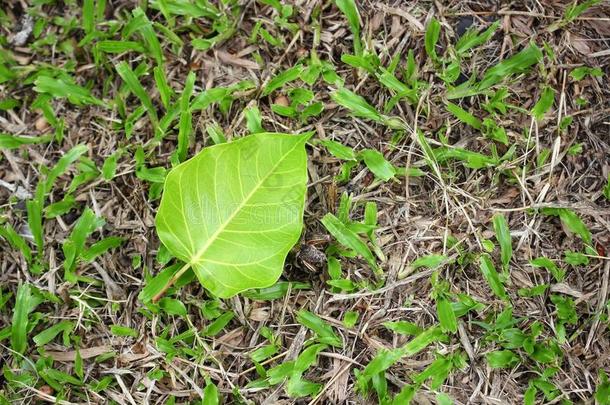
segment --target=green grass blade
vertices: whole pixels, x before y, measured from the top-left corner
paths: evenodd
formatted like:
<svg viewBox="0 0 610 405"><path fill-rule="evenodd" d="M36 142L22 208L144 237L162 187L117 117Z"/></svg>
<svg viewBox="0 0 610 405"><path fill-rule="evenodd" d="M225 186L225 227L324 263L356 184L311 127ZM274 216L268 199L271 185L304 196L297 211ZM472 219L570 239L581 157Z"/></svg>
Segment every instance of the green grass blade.
<svg viewBox="0 0 610 405"><path fill-rule="evenodd" d="M265 87L262 93L263 97L282 87L286 84L299 78L300 75L303 69L302 65L298 65L288 69L274 77Z"/></svg>
<svg viewBox="0 0 610 405"><path fill-rule="evenodd" d="M462 122L467 124L477 129L481 129L482 125L481 119L480 120L470 113L457 105L450 102L448 102L446 107L448 111L452 113L456 118Z"/></svg>
<svg viewBox="0 0 610 405"><path fill-rule="evenodd" d="M219 392L217 386L212 382L210 378L206 378L206 385L203 392L204 396L202 400L202 405L219 405Z"/></svg>
<svg viewBox="0 0 610 405"><path fill-rule="evenodd" d="M88 34L94 30L95 26L94 4L93 0L84 0L82 10L82 22L84 31Z"/></svg>
<svg viewBox="0 0 610 405"><path fill-rule="evenodd" d="M459 55L466 53L470 49L480 46L489 41L501 23L499 19L479 35L474 29L470 29L460 37L458 41L455 46L456 53Z"/></svg>
<svg viewBox="0 0 610 405"><path fill-rule="evenodd" d="M551 87L545 86L542 92L538 101L532 109L531 112L532 116L537 120L540 121L553 105L554 102L555 92Z"/></svg>
<svg viewBox="0 0 610 405"><path fill-rule="evenodd" d="M336 334L331 326L325 321L316 315L308 311L302 310L297 313L297 321L308 328L315 332L321 343L328 344L335 347L342 347L342 341Z"/></svg>
<svg viewBox="0 0 610 405"><path fill-rule="evenodd" d="M189 73L186 79L185 85L180 98L180 111L178 142L177 150L178 160L181 162L186 159L189 146L189 140L192 128L192 115L190 107L190 100L193 90L196 77L194 72L189 72Z"/></svg>
<svg viewBox="0 0 610 405"><path fill-rule="evenodd" d="M354 51L355 55L362 55L362 46L360 36L360 16L355 0L336 0L336 5L347 18L350 30L352 32L354 45Z"/></svg>
<svg viewBox="0 0 610 405"><path fill-rule="evenodd" d="M532 66L540 61L543 57L542 52L536 45L532 43L526 48L521 51L517 54L499 63L486 71L483 78L479 84L478 82L477 89L480 91L488 88L515 74L520 74L525 72Z"/></svg>
<svg viewBox="0 0 610 405"><path fill-rule="evenodd" d="M366 149L359 152L359 157L364 160L365 163L368 168L377 178L387 181L395 177L396 173L396 170L392 164L386 160L384 156L379 151L372 149Z"/></svg>
<svg viewBox="0 0 610 405"><path fill-rule="evenodd" d="M15 230L10 224L5 224L4 226L0 226L0 237L4 238L13 248L20 250L27 262L30 263L32 260L32 254L30 248L26 242Z"/></svg>
<svg viewBox="0 0 610 405"><path fill-rule="evenodd" d="M33 337L33 340L36 346L43 346L47 344L52 341L55 337L61 333L68 333L72 331L74 327L74 322L68 321L62 321L58 323L40 332L40 333Z"/></svg>
<svg viewBox="0 0 610 405"><path fill-rule="evenodd" d="M358 236L358 235L345 226L340 220L331 213L327 213L322 219L321 221L328 231L343 245L355 251L363 257L376 272L379 269L374 256L369 248Z"/></svg>
<svg viewBox="0 0 610 405"><path fill-rule="evenodd" d="M32 297L30 285L26 283L19 286L15 300L15 304L13 312L11 330L11 345L13 350L20 354L23 354L27 348L28 315L32 304Z"/></svg>
<svg viewBox="0 0 610 405"><path fill-rule="evenodd" d="M439 297L436 301L436 307L439 320L441 326L445 331L453 333L457 332L457 320L456 316L454 312L450 301L443 297Z"/></svg>
<svg viewBox="0 0 610 405"><path fill-rule="evenodd" d="M146 90L145 90L133 71L126 62L123 61L116 65L116 70L126 84L130 91L142 102L148 113L154 126L157 126L158 118L156 110Z"/></svg>
<svg viewBox="0 0 610 405"><path fill-rule="evenodd" d="M496 237L499 243L501 251L501 260L504 270L508 270L508 265L512 257L513 250L512 249L512 242L507 220L503 214L495 214L492 219L493 225L495 231Z"/></svg>
<svg viewBox="0 0 610 405"><path fill-rule="evenodd" d="M487 281L495 295L504 300L508 299L504 286L501 281L490 256L486 254L482 254L480 258L480 268L481 272Z"/></svg>
<svg viewBox="0 0 610 405"><path fill-rule="evenodd" d="M136 52L145 53L146 49L141 45L137 42L133 41L104 40L103 40L96 43L96 48L100 51L106 53L113 53L111 54L122 53L132 51Z"/></svg>
<svg viewBox="0 0 610 405"><path fill-rule="evenodd" d="M143 22L142 24L138 24L137 29L141 34L145 41L148 48L150 52L153 56L158 66L163 66L163 52L161 46L153 28L152 24L144 12L140 7L138 7L132 11L133 17Z"/></svg>
<svg viewBox="0 0 610 405"><path fill-rule="evenodd" d="M331 93L331 98L337 103L351 111L351 113L355 116L372 120L378 122L383 122L383 116L361 96L345 88L340 89Z"/></svg>
<svg viewBox="0 0 610 405"><path fill-rule="evenodd" d="M47 93L56 98L67 98L72 104L79 105L91 104L106 107L106 104L102 101L92 96L89 90L61 78L55 78L41 74L34 82L34 90L40 93Z"/></svg>
<svg viewBox="0 0 610 405"><path fill-rule="evenodd" d="M430 22L425 33L424 43L426 52L429 57L434 61L439 60L435 48L440 36L441 25L439 21L434 18Z"/></svg>
<svg viewBox="0 0 610 405"><path fill-rule="evenodd" d="M48 142L52 140L52 136L48 135L37 137L27 137L8 134L0 134L0 148L5 149L16 149L24 145L38 144L41 143Z"/></svg>
<svg viewBox="0 0 610 405"><path fill-rule="evenodd" d="M37 248L37 252L40 256L43 252L44 242L42 220L45 196L45 183L41 180L38 185L33 199L26 201L26 207L28 218L28 224L31 232L34 238L34 242Z"/></svg>

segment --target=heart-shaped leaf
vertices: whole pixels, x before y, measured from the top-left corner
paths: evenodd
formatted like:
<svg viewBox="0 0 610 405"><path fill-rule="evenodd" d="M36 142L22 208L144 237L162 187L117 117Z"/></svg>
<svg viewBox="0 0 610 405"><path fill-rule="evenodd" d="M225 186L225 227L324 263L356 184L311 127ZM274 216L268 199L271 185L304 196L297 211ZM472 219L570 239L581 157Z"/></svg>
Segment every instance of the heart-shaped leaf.
<svg viewBox="0 0 610 405"><path fill-rule="evenodd" d="M231 142L216 145L203 149L198 155L172 169L167 176L164 191L156 218L156 227L160 239L173 255L186 263L184 269L191 267L202 284L216 296L226 298L248 289L268 287L277 281L282 272L287 253L298 240L301 233L307 179L305 142L311 134L294 136L274 133L258 133Z"/></svg>

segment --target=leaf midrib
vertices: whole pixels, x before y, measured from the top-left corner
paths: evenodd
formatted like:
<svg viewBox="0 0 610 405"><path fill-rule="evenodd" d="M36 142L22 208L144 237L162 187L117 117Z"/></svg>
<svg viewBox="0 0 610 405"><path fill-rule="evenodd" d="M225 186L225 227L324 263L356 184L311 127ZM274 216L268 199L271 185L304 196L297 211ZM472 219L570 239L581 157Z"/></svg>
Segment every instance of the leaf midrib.
<svg viewBox="0 0 610 405"><path fill-rule="evenodd" d="M193 257L188 263L191 267L202 259L202 257L219 236L232 221L235 217L244 207L253 196L260 188L265 181L276 171L279 166L286 158L290 154L302 143L299 142L292 147L289 151L285 153L265 176L261 179L247 196L242 201L230 216L219 227L210 237L206 243Z"/></svg>

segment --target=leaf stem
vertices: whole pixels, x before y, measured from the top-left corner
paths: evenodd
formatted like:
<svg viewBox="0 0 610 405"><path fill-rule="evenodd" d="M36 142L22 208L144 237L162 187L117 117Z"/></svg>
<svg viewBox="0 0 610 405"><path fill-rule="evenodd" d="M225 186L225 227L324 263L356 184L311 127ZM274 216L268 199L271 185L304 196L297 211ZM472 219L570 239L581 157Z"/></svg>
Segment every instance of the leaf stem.
<svg viewBox="0 0 610 405"><path fill-rule="evenodd" d="M152 302L155 303L159 300L172 285L175 284L178 279L190 268L191 264L189 263L185 263L172 277L164 287L152 298Z"/></svg>

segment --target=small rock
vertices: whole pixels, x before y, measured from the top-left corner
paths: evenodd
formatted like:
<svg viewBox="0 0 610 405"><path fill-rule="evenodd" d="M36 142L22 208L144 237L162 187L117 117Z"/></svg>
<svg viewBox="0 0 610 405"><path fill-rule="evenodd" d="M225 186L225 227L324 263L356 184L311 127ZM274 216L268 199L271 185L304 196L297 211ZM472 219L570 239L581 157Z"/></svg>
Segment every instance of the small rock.
<svg viewBox="0 0 610 405"><path fill-rule="evenodd" d="M21 20L21 28L19 32L15 33L12 37L10 41L15 47L20 47L26 44L27 40L31 33L33 29L34 25L34 21L32 17L28 14L24 14Z"/></svg>
<svg viewBox="0 0 610 405"><path fill-rule="evenodd" d="M275 100L275 104L287 107L288 106L290 105L290 102L287 96L281 95L282 96L278 96Z"/></svg>
<svg viewBox="0 0 610 405"><path fill-rule="evenodd" d="M45 130L49 127L49 124L44 116L40 116L35 122L35 128L39 131L41 132Z"/></svg>

